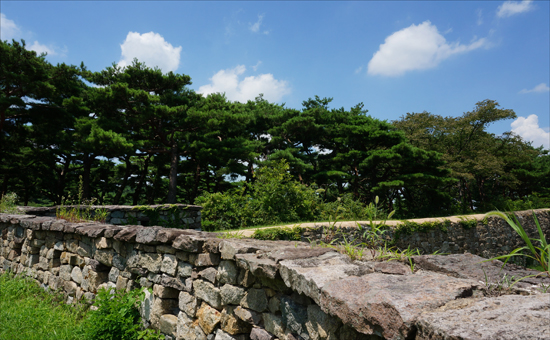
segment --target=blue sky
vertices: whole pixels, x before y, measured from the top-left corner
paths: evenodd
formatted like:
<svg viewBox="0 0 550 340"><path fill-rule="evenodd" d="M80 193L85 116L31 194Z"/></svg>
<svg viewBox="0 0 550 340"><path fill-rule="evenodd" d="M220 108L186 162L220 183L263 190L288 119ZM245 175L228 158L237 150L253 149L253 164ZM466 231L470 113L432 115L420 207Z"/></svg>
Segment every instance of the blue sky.
<svg viewBox="0 0 550 340"><path fill-rule="evenodd" d="M458 116L473 109L476 102L491 99L516 112L519 119L496 123L489 130L497 134L512 130L538 146L550 147L550 1L417 1L261 2L111 1L3 1L0 6L1 40L25 39L29 48L48 53L47 59L52 63L85 64L90 70L98 71L115 63L124 65L136 57L148 65L192 76L192 88L201 93L224 92L230 100L246 101L263 92L266 99L300 109L302 101L315 96L335 98L331 106L349 108L362 101L373 117L392 121L409 112L425 111L444 116Z"/></svg>

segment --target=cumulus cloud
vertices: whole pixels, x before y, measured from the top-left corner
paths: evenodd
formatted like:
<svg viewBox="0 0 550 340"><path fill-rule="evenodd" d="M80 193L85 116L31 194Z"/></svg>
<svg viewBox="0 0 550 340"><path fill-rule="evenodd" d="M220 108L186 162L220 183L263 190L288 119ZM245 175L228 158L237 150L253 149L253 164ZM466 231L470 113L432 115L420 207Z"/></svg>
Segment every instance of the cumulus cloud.
<svg viewBox="0 0 550 340"><path fill-rule="evenodd" d="M498 7L497 12L497 17L501 18L505 18L517 14L529 11L529 10L533 9L532 0L524 0L520 2L516 1L506 1Z"/></svg>
<svg viewBox="0 0 550 340"><path fill-rule="evenodd" d="M393 76L399 76L408 71L429 69L437 66L442 61L453 55L468 52L483 47L488 47L488 43L485 38L476 39L467 45L461 44L457 42L453 43L448 43L444 37L439 33L437 27L429 21L426 21L418 25L412 25L388 36L368 64L368 74L372 75Z"/></svg>
<svg viewBox="0 0 550 340"><path fill-rule="evenodd" d="M36 52L37 54L46 53L49 55L57 55L57 53L54 48L50 46L50 47L47 46L39 43L38 41L34 41L34 43L30 46L27 48L30 50L32 50Z"/></svg>
<svg viewBox="0 0 550 340"><path fill-rule="evenodd" d="M550 149L550 133L539 127L538 120L538 115L533 114L526 117L518 117L515 121L511 123L512 131L513 132L521 136L525 141L531 141L533 146L536 147L543 145L545 149Z"/></svg>
<svg viewBox="0 0 550 340"><path fill-rule="evenodd" d="M18 40L22 39L27 38L33 35L31 32L23 33L21 29L14 21L7 18L5 14L0 13L0 40L5 41L11 42L12 39ZM49 44L49 46L42 44L35 40L33 44L29 46L27 44L27 49L35 51L37 54L46 53L50 56L57 55L64 55L66 51L59 52L58 49Z"/></svg>
<svg viewBox="0 0 550 340"><path fill-rule="evenodd" d="M131 64L134 58L137 58L140 62L144 62L149 67L158 67L164 72L175 71L179 66L182 47L175 47L166 41L160 34L152 32L141 34L134 32L129 32L125 40L121 46L121 58L118 65L124 67Z"/></svg>
<svg viewBox="0 0 550 340"><path fill-rule="evenodd" d="M251 76L241 79L246 70L245 65L239 65L232 69L220 70L210 79L211 83L200 87L197 92L205 96L212 93L225 93L227 98L232 101L245 102L249 100L254 100L260 93L264 93L264 98L269 101L276 102L280 100L285 95L290 94L290 89L286 81L276 80L272 74L262 74L255 76Z"/></svg>
<svg viewBox="0 0 550 340"><path fill-rule="evenodd" d="M4 41L6 40L10 41L13 39L17 39L21 37L21 32L20 28L16 25L14 21L7 18L4 13L0 13L0 40Z"/></svg>
<svg viewBox="0 0 550 340"><path fill-rule="evenodd" d="M539 93L550 92L550 87L549 87L544 83L542 83L529 90L525 89L521 90L519 93L525 94L526 93Z"/></svg>

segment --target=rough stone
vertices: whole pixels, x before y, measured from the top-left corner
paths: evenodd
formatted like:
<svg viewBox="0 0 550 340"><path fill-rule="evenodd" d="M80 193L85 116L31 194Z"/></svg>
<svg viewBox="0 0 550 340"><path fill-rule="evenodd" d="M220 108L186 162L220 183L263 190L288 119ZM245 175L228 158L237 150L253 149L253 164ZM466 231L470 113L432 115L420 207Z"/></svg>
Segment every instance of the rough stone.
<svg viewBox="0 0 550 340"><path fill-rule="evenodd" d="M240 305L233 310L234 314L242 320L252 325L259 325L262 320L262 318L261 313L259 313L249 309L243 308Z"/></svg>
<svg viewBox="0 0 550 340"><path fill-rule="evenodd" d="M225 284L226 285L222 286L220 290L221 300L222 305L238 305L244 297L245 295L245 291L243 288L234 286L233 285Z"/></svg>
<svg viewBox="0 0 550 340"><path fill-rule="evenodd" d="M179 296L180 292L176 289L156 284L153 287L153 292L155 296L160 298L167 299L177 299Z"/></svg>
<svg viewBox="0 0 550 340"><path fill-rule="evenodd" d="M271 313L263 313L262 318L264 322L264 326L265 330L274 335L278 338L283 339L285 330L281 317Z"/></svg>
<svg viewBox="0 0 550 340"><path fill-rule="evenodd" d="M312 340L318 340L330 338L336 339L336 332L339 326L339 322L334 318L330 316L323 312L319 306L315 305L309 305L307 308L307 318L306 327L309 335Z"/></svg>
<svg viewBox="0 0 550 340"><path fill-rule="evenodd" d="M217 266L220 262L220 258L219 254L198 254L197 258L195 261L194 265L198 267L209 266Z"/></svg>
<svg viewBox="0 0 550 340"><path fill-rule="evenodd" d="M468 254L452 254L447 256L425 255L412 257L415 267L420 269L437 272L453 277L469 279L485 282L485 276L491 284L501 282L504 276L520 278L537 274L540 272L509 264L503 267L503 263L499 260L484 262L486 259L476 255ZM550 284L550 278L538 276L539 277L528 277L517 283L513 286L529 290L533 285Z"/></svg>
<svg viewBox="0 0 550 340"><path fill-rule="evenodd" d="M230 283L228 284L236 284L239 272L237 267L233 261L222 260L219 265L216 278L220 284Z"/></svg>
<svg viewBox="0 0 550 340"><path fill-rule="evenodd" d="M160 284L164 286L176 289L181 291L182 290L190 291L190 290L187 286L180 278L176 278L168 276L165 274L163 274L160 279Z"/></svg>
<svg viewBox="0 0 550 340"><path fill-rule="evenodd" d="M211 307L207 304L203 302L200 309L196 313L199 324L205 334L210 334L216 327L220 323L221 319L221 313L217 310Z"/></svg>
<svg viewBox="0 0 550 340"><path fill-rule="evenodd" d="M159 321L160 327L160 331L164 334L171 336L176 336L177 324L178 319L175 315L169 314L165 314L160 317L160 323Z"/></svg>
<svg viewBox="0 0 550 340"><path fill-rule="evenodd" d="M118 275L119 277L120 271L120 270L113 266L109 272L108 276L108 280L112 282L116 282Z"/></svg>
<svg viewBox="0 0 550 340"><path fill-rule="evenodd" d="M287 297L281 297L281 306L282 320L284 325L286 325L287 331L300 335L303 339L310 339L307 331L306 322L308 318L307 308L304 306L297 303L291 299Z"/></svg>
<svg viewBox="0 0 550 340"><path fill-rule="evenodd" d="M157 244L158 242L156 238L158 233L161 229L160 227L148 227L146 228L142 228L137 231L136 238L136 243L146 244L150 245L153 244Z"/></svg>
<svg viewBox="0 0 550 340"><path fill-rule="evenodd" d="M176 274L178 262L175 256L176 255L165 254L163 257L161 267L161 271L168 274L172 276L175 276Z"/></svg>
<svg viewBox="0 0 550 340"><path fill-rule="evenodd" d="M190 277L192 274L193 270L193 266L188 263L187 263L180 261L177 266L177 272L178 276L185 277Z"/></svg>
<svg viewBox="0 0 550 340"><path fill-rule="evenodd" d="M275 336L271 334L265 330L260 328L253 328L250 334L250 339L253 340L275 340Z"/></svg>
<svg viewBox="0 0 550 340"><path fill-rule="evenodd" d="M322 290L320 305L324 312L338 317L345 323L349 324L361 333L378 335L388 339L404 339L412 336L415 330L414 324L421 313L441 306L450 301L458 298L472 296L474 290L479 289L479 284L475 281L454 278L439 274L433 273L422 275L392 275L376 273L360 277L351 277L326 283Z"/></svg>
<svg viewBox="0 0 550 340"><path fill-rule="evenodd" d="M352 276L360 276L365 274L365 268L355 264L352 264L347 256L338 253L328 252L318 257L312 258L293 260L284 260L279 263L279 271L283 280L286 285L298 293L302 293L310 297L319 305L321 290L328 282L337 281Z"/></svg>
<svg viewBox="0 0 550 340"><path fill-rule="evenodd" d="M159 327L160 317L165 314L172 314L174 315L178 313L178 301L175 299L168 299L154 298L153 305L152 303L150 314L150 321L153 326L158 329Z"/></svg>
<svg viewBox="0 0 550 340"><path fill-rule="evenodd" d="M184 313L180 312L178 315L177 332L177 340L207 340L207 337L202 329L198 324L198 322L195 322Z"/></svg>
<svg viewBox="0 0 550 340"><path fill-rule="evenodd" d="M240 303L241 306L247 308L254 310L258 312L264 312L267 308L268 301L264 290L252 288L248 290L246 294L243 298Z"/></svg>
<svg viewBox="0 0 550 340"><path fill-rule="evenodd" d="M200 299L204 301L216 309L220 309L222 305L221 300L220 290L210 283L202 280L195 280L193 283L193 287L195 292L195 296Z"/></svg>
<svg viewBox="0 0 550 340"><path fill-rule="evenodd" d="M215 334L215 338L214 336L213 340L247 340L248 338L243 334L235 335L231 335L227 333L226 333L220 329L218 329Z"/></svg>
<svg viewBox="0 0 550 340"><path fill-rule="evenodd" d="M158 273L161 271L162 259L163 259L162 255L155 253L143 253L139 258L138 265L154 273Z"/></svg>
<svg viewBox="0 0 550 340"><path fill-rule="evenodd" d="M72 280L78 284L81 284L83 280L83 277L81 269L78 267L76 266L72 268L71 275Z"/></svg>
<svg viewBox="0 0 550 340"><path fill-rule="evenodd" d="M385 261L383 262L376 262L373 267L374 271L379 273L399 275L407 275L412 273L410 267L402 263L394 261Z"/></svg>
<svg viewBox="0 0 550 340"><path fill-rule="evenodd" d="M466 299L452 301L434 311L423 314L417 321L418 333L416 339L421 340L455 339L459 340L474 339L498 339L505 340L550 339L550 294L530 295L532 296L509 295L492 298Z"/></svg>
<svg viewBox="0 0 550 340"><path fill-rule="evenodd" d="M216 284L217 269L210 267L208 268L207 268L198 273L200 277L214 284Z"/></svg>
<svg viewBox="0 0 550 340"><path fill-rule="evenodd" d="M198 304L197 299L192 295L186 292L180 292L179 295L179 309L187 314L190 318L194 318L195 317Z"/></svg>
<svg viewBox="0 0 550 340"><path fill-rule="evenodd" d="M94 258L95 259L101 263L106 266L111 267L113 266L113 258L115 254L115 250L108 248L110 249L97 249L95 253Z"/></svg>
<svg viewBox="0 0 550 340"><path fill-rule="evenodd" d="M244 321L236 316L234 310L241 307L230 306L226 306L222 311L220 325L221 323L221 329L229 334L234 335L244 333L250 333L252 326L248 323Z"/></svg>
<svg viewBox="0 0 550 340"><path fill-rule="evenodd" d="M267 277L273 279L277 276L278 268L277 264L274 260L267 258L259 257L255 254L238 254L234 256L239 267L249 271L256 276L261 277Z"/></svg>

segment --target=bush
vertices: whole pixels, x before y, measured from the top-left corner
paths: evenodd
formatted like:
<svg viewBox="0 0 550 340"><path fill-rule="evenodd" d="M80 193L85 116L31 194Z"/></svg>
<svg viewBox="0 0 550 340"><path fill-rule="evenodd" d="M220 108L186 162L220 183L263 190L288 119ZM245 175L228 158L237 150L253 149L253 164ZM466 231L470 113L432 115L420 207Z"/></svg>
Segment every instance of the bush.
<svg viewBox="0 0 550 340"><path fill-rule="evenodd" d="M18 198L16 194L12 192L13 193L8 193L2 196L0 200L0 213L15 214L20 214L20 213L17 209L17 204L16 206L17 198Z"/></svg>
<svg viewBox="0 0 550 340"><path fill-rule="evenodd" d="M262 240L280 240L297 241L301 241L301 234L302 228L298 226L291 227L293 228L287 227L280 227L261 229L257 229L252 236L252 238Z"/></svg>
<svg viewBox="0 0 550 340"><path fill-rule="evenodd" d="M140 315L138 309L138 304L143 298L144 294L142 289L138 290L133 290L129 292L117 291L114 288L108 289L103 288L98 291L94 305L97 306L97 310L90 310L83 329L86 333L86 339L93 340L134 340L138 338L140 326Z"/></svg>
<svg viewBox="0 0 550 340"><path fill-rule="evenodd" d="M206 193L196 199L194 203L202 206L202 226L204 230L215 231L235 229L259 225L293 222L316 219L320 214L322 207L322 201L313 189L293 180L288 172L289 165L284 161L279 161L268 167L264 166L258 169L255 174L255 182L251 184L245 184L240 188L221 193Z"/></svg>

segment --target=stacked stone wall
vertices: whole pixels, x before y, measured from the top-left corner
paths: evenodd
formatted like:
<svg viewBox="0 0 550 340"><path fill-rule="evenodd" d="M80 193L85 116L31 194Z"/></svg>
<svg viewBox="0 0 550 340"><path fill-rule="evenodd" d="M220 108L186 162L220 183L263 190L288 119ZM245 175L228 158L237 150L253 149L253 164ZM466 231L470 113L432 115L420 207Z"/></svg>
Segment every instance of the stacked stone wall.
<svg viewBox="0 0 550 340"><path fill-rule="evenodd" d="M384 234L384 239L391 244L401 249L417 249L424 254L442 253L447 254L457 254L470 253L486 258L491 258L510 253L514 249L525 246L524 242L518 234L501 218L492 216L485 219L478 220L465 216L462 221L453 222L441 218L433 227L422 231L413 231L409 233L397 233L397 226L388 226ZM348 242L360 243L364 241L361 236L363 232L355 226L330 228L326 226L320 226L313 228L304 228L301 236L304 241L343 243L345 237ZM539 236L532 211L522 211L514 213L530 238L538 239ZM534 211L545 236L548 241L550 238L550 209L539 209ZM360 222L364 229L370 229L369 225L364 222ZM474 225L467 223L469 221L474 221ZM418 221L419 226L424 222Z"/></svg>
<svg viewBox="0 0 550 340"><path fill-rule="evenodd" d="M167 204L165 205L133 206L112 205L96 206L81 206L73 205L63 206L64 209L69 210L73 209L88 210L93 214L95 210L103 210L107 211L105 223L116 225L127 225L132 224L148 226L151 225L158 225L166 227L171 227L183 229L190 229L201 230L201 211L202 207L193 205L175 204ZM25 207L17 207L22 212L30 215L55 217L59 207Z"/></svg>
<svg viewBox="0 0 550 340"><path fill-rule="evenodd" d="M540 290L550 285L550 279L532 278L518 285L524 294L539 294L532 296L523 296L508 309L493 301L482 282L484 276L500 280L505 277L534 275L532 271L503 269L502 263L482 262L483 258L469 254L442 256L418 256L404 262L354 261L330 248L313 247L306 242L264 241L249 239L223 239L212 233L151 226L123 226L95 223L72 223L45 216L0 214L0 271L10 271L32 277L47 289L64 291L68 304L84 299L92 301L100 288L127 290L142 287L147 288L146 297L140 307L144 326L161 330L168 340L275 340L432 339L435 333L452 337L457 324L452 317L444 324L438 323L440 310L446 310L445 316L453 316L456 299L476 310L485 304L495 306L502 317L484 320L479 327L502 328L498 320L508 320L507 315L518 315L514 327L504 339L517 339L519 335L532 334L550 335L546 328L550 319L547 313L540 316L540 310L550 309L550 294L540 294Z"/></svg>
<svg viewBox="0 0 550 340"><path fill-rule="evenodd" d="M332 251L328 249L311 250L306 243L297 242L220 239L214 234L191 230L182 230L158 227L124 226L95 223L73 223L42 216L0 214L0 269L31 276L44 287L53 291L62 289L69 304L84 299L92 302L99 288L110 288L126 290L142 287L150 288L142 305L141 312L144 325L159 329L170 339L217 339L348 339L359 334L336 318L328 316L311 298L292 289L285 283L278 270L277 262L271 259L257 257L257 253L285 249L306 251L297 258L317 255Z"/></svg>

